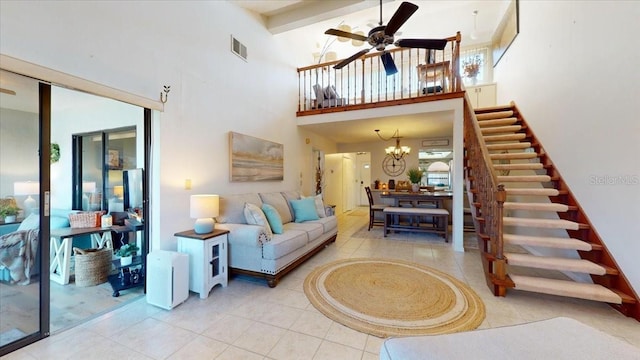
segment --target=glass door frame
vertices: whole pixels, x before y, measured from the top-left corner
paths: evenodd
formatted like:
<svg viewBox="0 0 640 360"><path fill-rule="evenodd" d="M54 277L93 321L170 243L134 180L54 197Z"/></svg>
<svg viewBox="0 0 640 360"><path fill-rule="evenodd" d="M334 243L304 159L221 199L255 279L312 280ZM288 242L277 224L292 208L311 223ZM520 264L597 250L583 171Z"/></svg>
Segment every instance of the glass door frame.
<svg viewBox="0 0 640 360"><path fill-rule="evenodd" d="M50 258L49 254L50 242L50 216L49 212L51 151L50 146L51 118L51 85L40 81L38 85L39 100L39 147L38 151L39 155L39 205L39 243L38 252L40 253L39 272L39 330L5 346L0 347L0 357L40 340L50 335L50 281L49 270Z"/></svg>

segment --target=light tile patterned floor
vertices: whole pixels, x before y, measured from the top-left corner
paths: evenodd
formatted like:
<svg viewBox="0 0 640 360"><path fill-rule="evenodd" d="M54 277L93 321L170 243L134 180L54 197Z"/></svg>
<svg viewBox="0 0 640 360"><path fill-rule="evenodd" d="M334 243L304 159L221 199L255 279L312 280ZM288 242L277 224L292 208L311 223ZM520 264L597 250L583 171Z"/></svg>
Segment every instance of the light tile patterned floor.
<svg viewBox="0 0 640 360"><path fill-rule="evenodd" d="M302 284L306 275L318 265L338 259L357 257L374 257L397 258L416 262L442 270L466 282L483 298L487 309L487 316L480 328L489 328L563 316L571 317L629 342L640 348L640 323L622 315L605 304L586 301L512 291L504 298L493 297L485 284L477 251L472 249L464 253L453 252L450 244L432 238L422 239L414 235L394 235L384 239L379 227L369 232L360 230L368 221L366 211L360 215L339 217L339 235L336 242L319 253L283 279L275 289L268 288L265 282L242 278L232 278L227 288L215 287L208 298L203 300L193 293L187 301L169 312L148 304L142 299L8 355L6 359L281 359L377 359L382 339L349 329L325 317L310 304L303 293Z"/></svg>

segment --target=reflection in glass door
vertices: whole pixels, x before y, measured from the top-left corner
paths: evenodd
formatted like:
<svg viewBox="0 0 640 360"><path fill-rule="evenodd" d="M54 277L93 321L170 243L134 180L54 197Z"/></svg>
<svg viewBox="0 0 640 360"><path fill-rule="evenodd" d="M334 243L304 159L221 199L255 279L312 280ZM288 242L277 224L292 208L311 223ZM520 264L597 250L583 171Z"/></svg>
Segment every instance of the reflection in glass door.
<svg viewBox="0 0 640 360"><path fill-rule="evenodd" d="M49 228L45 212L42 203L41 189L48 189L49 173L49 159L43 160L40 155L49 156L49 148L42 152L40 143L49 143L49 121L47 117L49 105L50 85L40 84L37 80L0 70L0 343L0 356L41 338L48 333L48 285L48 279L41 266L43 258L48 256L48 240ZM40 100L44 108L42 117L40 113ZM41 173L42 166L48 167Z"/></svg>

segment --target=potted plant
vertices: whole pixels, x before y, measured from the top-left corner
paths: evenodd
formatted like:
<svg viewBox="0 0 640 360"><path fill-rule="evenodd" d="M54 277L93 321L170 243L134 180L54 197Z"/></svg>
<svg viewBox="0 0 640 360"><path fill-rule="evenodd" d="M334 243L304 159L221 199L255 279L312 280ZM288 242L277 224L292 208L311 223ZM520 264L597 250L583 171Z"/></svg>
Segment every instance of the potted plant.
<svg viewBox="0 0 640 360"><path fill-rule="evenodd" d="M409 179L412 184L412 191L415 192L419 192L420 188L420 184L424 171L421 170L417 167L411 167L407 172Z"/></svg>
<svg viewBox="0 0 640 360"><path fill-rule="evenodd" d="M17 216L21 209L12 201L2 201L0 204L0 218L4 218L5 223L15 222Z"/></svg>
<svg viewBox="0 0 640 360"><path fill-rule="evenodd" d="M128 265L132 263L132 258L136 253L139 249L136 244L126 244L122 246L116 251L116 256L120 256L120 260L121 266L123 266Z"/></svg>

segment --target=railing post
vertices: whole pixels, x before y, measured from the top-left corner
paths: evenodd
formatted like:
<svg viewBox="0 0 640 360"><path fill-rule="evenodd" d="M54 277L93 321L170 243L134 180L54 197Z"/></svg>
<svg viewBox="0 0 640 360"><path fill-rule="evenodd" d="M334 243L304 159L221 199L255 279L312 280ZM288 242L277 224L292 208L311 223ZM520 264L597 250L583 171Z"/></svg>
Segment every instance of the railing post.
<svg viewBox="0 0 640 360"><path fill-rule="evenodd" d="M459 72L460 66L460 51L461 33L458 31L456 35L453 58L453 75L455 79L455 91L461 91L460 76Z"/></svg>
<svg viewBox="0 0 640 360"><path fill-rule="evenodd" d="M496 195L495 194L497 208L496 211L496 243L497 247L496 252L496 258L500 260L504 259L503 254L503 219L504 203L506 200L506 192L503 184L498 184Z"/></svg>

